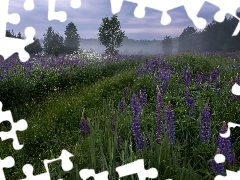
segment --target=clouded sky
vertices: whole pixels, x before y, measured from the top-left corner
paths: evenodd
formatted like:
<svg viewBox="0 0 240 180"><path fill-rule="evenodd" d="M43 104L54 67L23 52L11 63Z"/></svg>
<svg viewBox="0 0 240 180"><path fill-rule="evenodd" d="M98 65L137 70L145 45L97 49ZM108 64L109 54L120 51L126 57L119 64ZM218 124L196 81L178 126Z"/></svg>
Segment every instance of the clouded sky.
<svg viewBox="0 0 240 180"><path fill-rule="evenodd" d="M18 25L7 24L7 29L13 29L15 33L21 32L24 36L24 30L27 26L31 26L35 28L37 38L42 38L48 27L52 26L55 32L59 32L62 36L68 23L72 22L76 25L81 38L98 38L97 33L103 18L107 16L110 17L112 16L110 0L81 0L82 3L80 9L72 9L70 5L70 0L56 0L56 11L65 11L67 14L67 21L62 23L56 20L48 21L48 0L35 0L35 7L33 11L24 11L23 5L25 0L10 0L9 9L9 13L18 13L22 19ZM170 35L173 37L178 37L187 26L194 26L192 22L188 17L184 7L179 7L168 12L172 19L172 22L168 25L164 26L160 24L162 12L147 8L145 17L141 19L136 18L133 13L137 5L126 1L124 1L121 10L118 14L118 18L121 24L121 28L125 31L125 35L130 38L138 40L142 39L157 40L162 40L166 35ZM212 22L214 14L219 10L219 8L206 2L198 14L198 16L206 19L208 23Z"/></svg>

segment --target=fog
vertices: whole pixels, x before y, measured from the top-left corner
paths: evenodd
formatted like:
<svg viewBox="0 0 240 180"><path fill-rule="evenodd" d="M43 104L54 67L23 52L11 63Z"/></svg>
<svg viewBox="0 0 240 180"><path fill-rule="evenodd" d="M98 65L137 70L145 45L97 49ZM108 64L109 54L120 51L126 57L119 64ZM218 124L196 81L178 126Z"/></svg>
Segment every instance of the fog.
<svg viewBox="0 0 240 180"><path fill-rule="evenodd" d="M162 48L162 41L160 40L136 40L132 39L124 38L122 45L120 48L116 48L119 50L119 54L126 54L124 55L133 54L139 54L150 55L161 54L163 53ZM80 47L86 49L91 49L96 52L101 53L103 54L105 51L105 46L101 45L100 46L100 41L97 39L81 39ZM177 38L173 38L173 48L174 46L172 53L178 52L177 51L178 44L178 40Z"/></svg>
<svg viewBox="0 0 240 180"><path fill-rule="evenodd" d="M140 54L149 55L163 54L162 45L162 40L140 40L128 39L126 36L123 41L122 45L120 48L116 48L119 50L119 54L130 55ZM87 39L81 38L80 41L80 48L85 49L91 49L95 52L103 54L105 53L105 46L101 45L100 46L100 41L97 39ZM173 38L173 49L172 53L176 53L177 52L178 42L178 38ZM43 40L41 39L40 41L43 47Z"/></svg>

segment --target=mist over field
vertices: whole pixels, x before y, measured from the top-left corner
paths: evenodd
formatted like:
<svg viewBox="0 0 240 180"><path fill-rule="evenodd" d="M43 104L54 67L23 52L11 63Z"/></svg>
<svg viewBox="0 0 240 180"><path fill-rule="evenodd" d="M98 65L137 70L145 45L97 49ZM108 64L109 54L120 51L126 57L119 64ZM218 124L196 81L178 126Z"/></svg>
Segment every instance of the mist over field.
<svg viewBox="0 0 240 180"><path fill-rule="evenodd" d="M119 54L123 54L127 55L136 54L142 55L145 54L147 55L163 54L162 45L162 40L140 40L128 39L126 36L123 41L123 46L119 48L118 47L119 53ZM80 47L84 49L91 49L95 52L97 52L101 54L104 54L105 52L105 46L101 45L99 40L97 39L89 39L81 38L80 41ZM172 53L177 53L178 43L178 38L173 38L173 48L174 46ZM43 40L42 39L40 40L42 47L43 45Z"/></svg>

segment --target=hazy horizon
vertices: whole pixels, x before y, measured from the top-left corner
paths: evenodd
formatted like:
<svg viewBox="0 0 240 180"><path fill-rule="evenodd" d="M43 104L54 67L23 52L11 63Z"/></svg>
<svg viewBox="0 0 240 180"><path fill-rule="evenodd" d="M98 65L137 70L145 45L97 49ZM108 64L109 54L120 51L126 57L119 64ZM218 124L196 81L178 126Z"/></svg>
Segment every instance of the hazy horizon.
<svg viewBox="0 0 240 180"><path fill-rule="evenodd" d="M62 23L56 20L52 21L48 21L47 15L48 13L48 0L34 1L35 5L35 9L32 11L25 11L23 7L25 0L19 0L17 1L9 0L9 13L18 13L21 18L20 24L14 25L7 23L7 29L13 29L15 33L21 32L21 34L25 37L24 30L27 26L33 26L36 30L36 38L43 39L43 35L49 26L53 27L54 31L59 33L64 36L65 29L68 23L73 22L77 27L80 37L84 39L91 39L89 38L97 39L98 30L103 18L107 16L110 17L112 16L110 0L97 0L99 1L90 0L86 1L82 0L82 6L78 9L72 9L69 0L56 1L56 11L64 11L68 14L67 21ZM140 40L162 40L167 34L173 37L178 37L187 26L192 26L196 28L187 15L184 7L180 7L168 12L173 21L168 25L164 26L160 24L162 12L146 8L146 16L141 19L136 18L133 13L137 4L124 1L121 11L117 15L121 24L121 28L129 39ZM198 15L198 16L206 19L208 23L212 22L214 14L219 10L219 8L206 2L203 6Z"/></svg>

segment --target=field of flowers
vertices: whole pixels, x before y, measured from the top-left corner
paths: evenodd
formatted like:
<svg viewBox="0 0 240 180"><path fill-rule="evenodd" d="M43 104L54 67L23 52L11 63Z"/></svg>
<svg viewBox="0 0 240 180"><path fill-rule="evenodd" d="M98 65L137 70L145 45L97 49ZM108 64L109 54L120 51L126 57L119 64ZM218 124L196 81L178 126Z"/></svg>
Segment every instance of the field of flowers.
<svg viewBox="0 0 240 180"><path fill-rule="evenodd" d="M218 174L225 174L227 169L234 171L239 169L240 146L239 141L240 132L238 128L231 129L231 137L224 139L219 136L219 132L226 133L228 121L240 124L238 116L240 108L240 96L234 96L231 92L232 85L236 82L240 85L239 65L240 53L223 53L179 54L168 56L157 55L152 57L134 56L105 57L92 52L81 50L72 55L62 55L57 58L51 56L33 55L29 61L21 64L17 56L13 56L6 61L0 60L0 100L3 104L3 110L12 110L14 120L25 119L28 123L28 130L18 133L19 141L24 144L24 148L18 152L13 149L11 141L2 141L0 150L1 158L11 155L15 158L16 165L10 169L3 169L8 179L16 179L25 178L21 170L23 165L29 163L33 165L35 175L45 172L42 160L59 157L62 149L66 149L74 155L71 159L75 166L70 172L64 172L61 168L61 162L52 163L49 167L52 179L80 179L79 174L80 169L94 169L97 174L103 171L109 171L109 179L118 179L116 167L132 162L138 159L144 159L146 170L153 167L158 170L158 179L193 180L213 179ZM213 159L216 153L224 154L227 161L223 164L217 164ZM0 125L0 130L7 131L11 129L9 122L5 122ZM137 179L137 175L133 175L121 179Z"/></svg>

